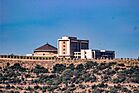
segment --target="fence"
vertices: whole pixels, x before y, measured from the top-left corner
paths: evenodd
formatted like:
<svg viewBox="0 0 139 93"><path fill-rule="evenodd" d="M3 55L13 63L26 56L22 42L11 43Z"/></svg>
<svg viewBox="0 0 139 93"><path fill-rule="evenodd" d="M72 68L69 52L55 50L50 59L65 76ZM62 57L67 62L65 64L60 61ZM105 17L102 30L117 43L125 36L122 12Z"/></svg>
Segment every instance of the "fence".
<svg viewBox="0 0 139 93"><path fill-rule="evenodd" d="M128 61L132 62L130 61L135 62L139 62L139 59L125 58L110 59L83 59L85 60L81 59L73 59L75 58L71 59L62 58L52 57L38 56L26 56L12 55L0 55L0 59L7 60L18 60L33 61L59 61L63 62L63 61L67 62L68 60L68 62L75 61L75 62L80 61L80 62L85 61L95 61L108 62L112 61L121 62L130 62Z"/></svg>

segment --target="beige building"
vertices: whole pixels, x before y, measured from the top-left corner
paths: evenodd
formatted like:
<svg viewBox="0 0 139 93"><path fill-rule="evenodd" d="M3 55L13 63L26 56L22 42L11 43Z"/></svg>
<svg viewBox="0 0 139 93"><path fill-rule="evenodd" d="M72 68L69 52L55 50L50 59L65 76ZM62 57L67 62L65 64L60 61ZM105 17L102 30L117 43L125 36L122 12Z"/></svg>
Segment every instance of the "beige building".
<svg viewBox="0 0 139 93"><path fill-rule="evenodd" d="M74 56L74 52L80 52L82 48L83 49L88 49L89 47L89 40L78 40L77 37L73 37L63 36L62 39L58 39L58 57L73 58Z"/></svg>
<svg viewBox="0 0 139 93"><path fill-rule="evenodd" d="M52 57L57 57L57 48L47 43L47 44L44 45L34 50L33 56L39 56Z"/></svg>

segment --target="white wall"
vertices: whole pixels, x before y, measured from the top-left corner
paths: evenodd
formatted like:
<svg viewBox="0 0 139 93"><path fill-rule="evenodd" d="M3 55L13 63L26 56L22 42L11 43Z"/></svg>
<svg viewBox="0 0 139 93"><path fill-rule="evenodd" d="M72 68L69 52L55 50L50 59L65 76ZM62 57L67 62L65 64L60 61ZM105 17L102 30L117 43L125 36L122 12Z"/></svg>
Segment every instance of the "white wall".
<svg viewBox="0 0 139 93"><path fill-rule="evenodd" d="M62 42L64 41L60 40L58 42L58 55L61 56L70 56L70 39L69 41L65 41L66 43L65 42L66 46L66 50L67 50L66 54L63 54L63 47Z"/></svg>
<svg viewBox="0 0 139 93"><path fill-rule="evenodd" d="M67 43L67 55L70 55L70 41L71 40L67 41L66 45Z"/></svg>
<svg viewBox="0 0 139 93"><path fill-rule="evenodd" d="M86 50L81 50L81 59L85 59L87 58L88 59L92 59L93 57L92 58L92 53L93 53L91 49L84 49ZM86 51L86 54L85 53ZM86 55L86 58L85 57Z"/></svg>
<svg viewBox="0 0 139 93"><path fill-rule="evenodd" d="M62 48L61 45L62 47L62 42L60 41L58 41L58 55L62 55Z"/></svg>
<svg viewBox="0 0 139 93"><path fill-rule="evenodd" d="M33 53L33 56L39 56L52 57L57 56L57 54L52 52L37 52Z"/></svg>

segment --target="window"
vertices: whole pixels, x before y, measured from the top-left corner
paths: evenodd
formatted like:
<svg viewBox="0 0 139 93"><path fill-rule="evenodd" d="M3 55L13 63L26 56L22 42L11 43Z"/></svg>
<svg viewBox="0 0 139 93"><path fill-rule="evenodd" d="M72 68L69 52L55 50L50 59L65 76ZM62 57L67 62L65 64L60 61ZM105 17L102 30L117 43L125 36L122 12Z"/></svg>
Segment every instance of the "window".
<svg viewBox="0 0 139 93"><path fill-rule="evenodd" d="M81 55L81 53L78 53L78 55Z"/></svg>
<svg viewBox="0 0 139 93"><path fill-rule="evenodd" d="M87 58L86 54L85 56L85 60Z"/></svg>
<svg viewBox="0 0 139 93"><path fill-rule="evenodd" d="M86 55L86 50L85 53Z"/></svg>
<svg viewBox="0 0 139 93"><path fill-rule="evenodd" d="M62 46L65 47L65 45Z"/></svg>
<svg viewBox="0 0 139 93"><path fill-rule="evenodd" d="M65 44L65 41L62 43Z"/></svg>
<svg viewBox="0 0 139 93"><path fill-rule="evenodd" d="M65 52L62 53L65 54Z"/></svg>

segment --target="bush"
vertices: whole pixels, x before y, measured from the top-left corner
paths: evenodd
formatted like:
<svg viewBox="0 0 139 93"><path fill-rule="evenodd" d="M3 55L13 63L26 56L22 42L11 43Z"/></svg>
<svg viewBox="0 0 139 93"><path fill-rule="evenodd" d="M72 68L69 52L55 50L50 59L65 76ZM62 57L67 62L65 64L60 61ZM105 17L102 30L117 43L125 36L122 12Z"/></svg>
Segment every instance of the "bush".
<svg viewBox="0 0 139 93"><path fill-rule="evenodd" d="M94 93L102 93L104 91L100 89L95 89L91 92Z"/></svg>
<svg viewBox="0 0 139 93"><path fill-rule="evenodd" d="M84 65L85 69L89 69L93 67L91 66L97 66L97 62L91 62L93 61L89 62L86 62Z"/></svg>
<svg viewBox="0 0 139 93"><path fill-rule="evenodd" d="M47 80L47 84L50 85L54 84L53 83L53 80L51 79L49 80Z"/></svg>
<svg viewBox="0 0 139 93"><path fill-rule="evenodd" d="M97 87L103 88L108 86L103 83L98 84Z"/></svg>
<svg viewBox="0 0 139 93"><path fill-rule="evenodd" d="M116 65L124 67L125 65L122 63L120 63Z"/></svg>
<svg viewBox="0 0 139 93"><path fill-rule="evenodd" d="M75 69L75 67L73 63L71 64L66 68L73 70Z"/></svg>
<svg viewBox="0 0 139 93"><path fill-rule="evenodd" d="M38 90L40 88L37 84L35 87L34 85L34 90Z"/></svg>
<svg viewBox="0 0 139 93"><path fill-rule="evenodd" d="M101 63L96 67L100 70L102 70L110 67L111 66L107 63Z"/></svg>
<svg viewBox="0 0 139 93"><path fill-rule="evenodd" d="M115 80L114 78L112 82L115 83L120 83L125 81L125 78L115 78Z"/></svg>
<svg viewBox="0 0 139 93"><path fill-rule="evenodd" d="M48 69L45 68L39 65L36 65L34 69L32 69L33 72L38 74L41 73L48 73Z"/></svg>
<svg viewBox="0 0 139 93"><path fill-rule="evenodd" d="M42 90L43 93L46 92L47 87L45 85L44 87L43 85Z"/></svg>
<svg viewBox="0 0 139 93"><path fill-rule="evenodd" d="M70 69L66 69L62 72L62 76L68 75L71 76L73 75L73 71Z"/></svg>
<svg viewBox="0 0 139 93"><path fill-rule="evenodd" d="M96 89L98 87L96 85L92 85L92 89Z"/></svg>
<svg viewBox="0 0 139 93"><path fill-rule="evenodd" d="M87 87L84 85L79 85L79 86L81 89L85 89Z"/></svg>
<svg viewBox="0 0 139 93"><path fill-rule="evenodd" d="M52 92L53 93L53 91L58 87L56 86L48 86L47 89L50 93Z"/></svg>
<svg viewBox="0 0 139 93"><path fill-rule="evenodd" d="M80 71L84 70L84 68L83 64L80 64L76 66L76 70Z"/></svg>
<svg viewBox="0 0 139 93"><path fill-rule="evenodd" d="M16 70L17 71L18 70L22 72L24 72L28 69L22 67L19 63L15 63L14 65L8 68L9 69Z"/></svg>
<svg viewBox="0 0 139 93"><path fill-rule="evenodd" d="M26 90L27 90L31 91L32 89L29 85Z"/></svg>
<svg viewBox="0 0 139 93"><path fill-rule="evenodd" d="M89 77L85 77L84 80L86 82L95 82L96 81L96 77L94 76L87 76Z"/></svg>
<svg viewBox="0 0 139 93"><path fill-rule="evenodd" d="M138 83L139 83L139 75L135 75L131 77L131 82Z"/></svg>
<svg viewBox="0 0 139 93"><path fill-rule="evenodd" d="M118 90L114 88L113 88L109 90L109 93L117 93Z"/></svg>
<svg viewBox="0 0 139 93"><path fill-rule="evenodd" d="M56 73L60 73L67 68L66 67L66 66L62 64L55 64L57 65L53 66L53 71L52 72Z"/></svg>
<svg viewBox="0 0 139 93"><path fill-rule="evenodd" d="M6 89L10 89L11 87L8 83L5 87Z"/></svg>

